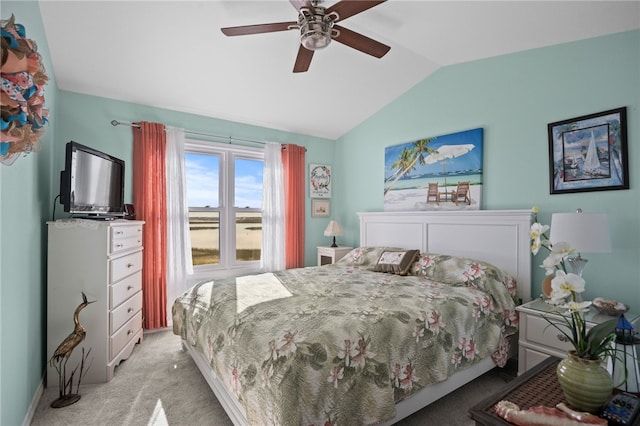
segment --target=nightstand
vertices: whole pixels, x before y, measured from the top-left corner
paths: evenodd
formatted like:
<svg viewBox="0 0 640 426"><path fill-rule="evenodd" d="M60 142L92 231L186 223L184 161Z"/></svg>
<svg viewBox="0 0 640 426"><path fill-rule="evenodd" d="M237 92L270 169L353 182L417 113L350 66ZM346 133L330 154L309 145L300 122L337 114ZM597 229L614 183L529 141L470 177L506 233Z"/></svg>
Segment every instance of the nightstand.
<svg viewBox="0 0 640 426"><path fill-rule="evenodd" d="M343 247L341 246L337 247L317 246L317 265L320 266L328 264L332 264L336 262L343 257L350 251L354 248L350 247Z"/></svg>
<svg viewBox="0 0 640 426"><path fill-rule="evenodd" d="M567 338L549 323L543 316L550 318L556 318L561 321L559 314L567 310L550 305L539 299L535 299L516 308L519 313L520 327L519 331L518 374L522 374L550 356L565 358L567 351L573 348ZM585 316L588 330L599 323L616 318L617 317L601 314L593 306ZM636 327L640 320L640 314L627 312L624 317Z"/></svg>

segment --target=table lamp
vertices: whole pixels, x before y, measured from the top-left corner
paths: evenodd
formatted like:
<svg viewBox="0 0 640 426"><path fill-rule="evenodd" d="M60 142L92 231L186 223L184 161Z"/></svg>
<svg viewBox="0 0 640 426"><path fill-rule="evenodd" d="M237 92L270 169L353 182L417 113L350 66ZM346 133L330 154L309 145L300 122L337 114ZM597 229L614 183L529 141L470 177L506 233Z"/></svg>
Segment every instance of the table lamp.
<svg viewBox="0 0 640 426"><path fill-rule="evenodd" d="M338 236L342 236L344 233L343 229L340 224L336 221L331 220L327 226L324 231L324 235L326 236L333 237L333 242L331 246L332 247L339 247L337 246L335 237Z"/></svg>
<svg viewBox="0 0 640 426"><path fill-rule="evenodd" d="M559 242L565 242L578 253L576 257L569 258L568 261L572 268L574 273L581 276L588 261L581 256L581 253L607 253L611 252L611 243L610 239L608 219L606 214L584 213L579 209L574 213L556 213L552 214L550 236L550 240L552 244Z"/></svg>

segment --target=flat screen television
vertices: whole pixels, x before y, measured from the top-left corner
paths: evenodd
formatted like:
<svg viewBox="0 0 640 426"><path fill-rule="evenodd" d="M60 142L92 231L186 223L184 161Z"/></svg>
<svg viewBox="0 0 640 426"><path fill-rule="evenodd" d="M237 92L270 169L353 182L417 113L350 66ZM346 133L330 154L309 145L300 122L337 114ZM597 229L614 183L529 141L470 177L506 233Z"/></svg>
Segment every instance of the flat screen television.
<svg viewBox="0 0 640 426"><path fill-rule="evenodd" d="M66 146L65 170L61 171L60 180L60 202L64 207L65 212L84 215L86 217L98 219L108 219L123 216L125 211L124 202L124 183L125 165L124 161L105 153L70 140Z"/></svg>

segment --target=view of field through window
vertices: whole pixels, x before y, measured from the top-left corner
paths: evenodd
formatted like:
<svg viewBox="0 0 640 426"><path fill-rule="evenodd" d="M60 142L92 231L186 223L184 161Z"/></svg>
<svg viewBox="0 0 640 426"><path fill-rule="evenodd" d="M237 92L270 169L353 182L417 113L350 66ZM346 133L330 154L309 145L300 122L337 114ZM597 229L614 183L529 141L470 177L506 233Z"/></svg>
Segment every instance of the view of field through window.
<svg viewBox="0 0 640 426"><path fill-rule="evenodd" d="M195 153L185 153L185 165L187 180L187 200L190 211L189 215L190 233L192 249L192 259L194 266L216 264L220 263L221 240L220 235L221 225L220 220L222 207L219 202L220 166L221 159L218 155ZM236 158L234 162L235 175L228 180L234 187L233 217L235 221L235 253L228 253L229 257L235 255L236 262L260 260L262 232L262 185L263 161L254 159Z"/></svg>

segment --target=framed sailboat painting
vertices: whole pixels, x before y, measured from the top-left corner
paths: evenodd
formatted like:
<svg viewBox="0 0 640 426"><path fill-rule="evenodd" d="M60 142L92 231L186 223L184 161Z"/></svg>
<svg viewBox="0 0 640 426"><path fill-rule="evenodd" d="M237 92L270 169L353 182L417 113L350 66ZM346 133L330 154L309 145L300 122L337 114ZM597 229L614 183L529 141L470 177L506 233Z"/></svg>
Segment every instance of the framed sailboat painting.
<svg viewBox="0 0 640 426"><path fill-rule="evenodd" d="M608 190L629 189L627 142L626 107L614 109L548 124L550 192L552 194Z"/></svg>

